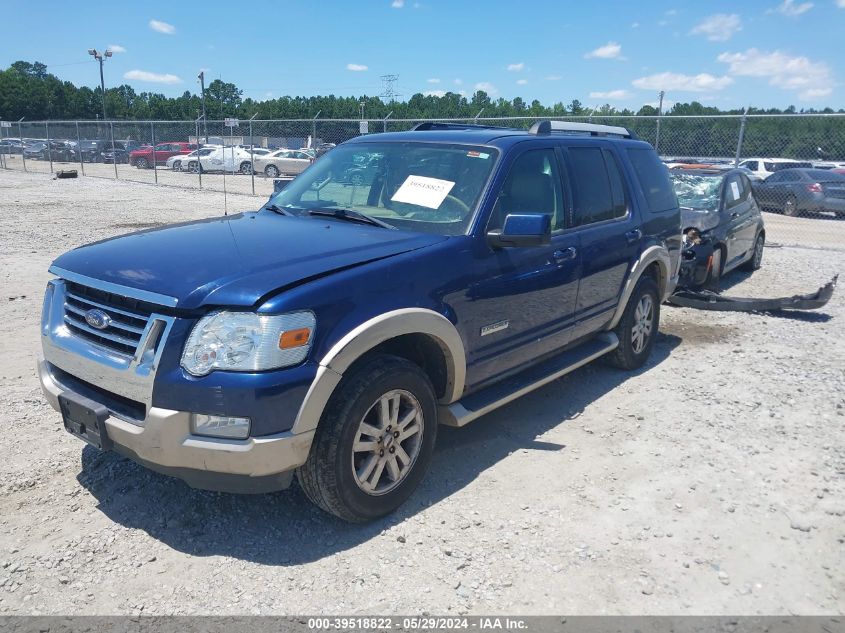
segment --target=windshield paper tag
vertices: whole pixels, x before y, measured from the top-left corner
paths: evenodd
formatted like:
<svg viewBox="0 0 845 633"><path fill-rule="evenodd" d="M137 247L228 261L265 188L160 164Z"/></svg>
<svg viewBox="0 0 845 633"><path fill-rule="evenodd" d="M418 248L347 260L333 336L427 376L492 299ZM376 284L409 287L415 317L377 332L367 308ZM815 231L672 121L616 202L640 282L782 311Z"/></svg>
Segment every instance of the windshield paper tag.
<svg viewBox="0 0 845 633"><path fill-rule="evenodd" d="M410 175L399 188L391 198L392 201L412 204L437 210L456 183L450 181L427 177Z"/></svg>
<svg viewBox="0 0 845 633"><path fill-rule="evenodd" d="M733 200L738 200L740 197L739 188L737 183L735 182L731 182L730 184L733 197Z"/></svg>
<svg viewBox="0 0 845 633"><path fill-rule="evenodd" d="M483 159L487 159L489 158L489 154L476 151L470 151L468 152L467 153L467 157L473 157Z"/></svg>

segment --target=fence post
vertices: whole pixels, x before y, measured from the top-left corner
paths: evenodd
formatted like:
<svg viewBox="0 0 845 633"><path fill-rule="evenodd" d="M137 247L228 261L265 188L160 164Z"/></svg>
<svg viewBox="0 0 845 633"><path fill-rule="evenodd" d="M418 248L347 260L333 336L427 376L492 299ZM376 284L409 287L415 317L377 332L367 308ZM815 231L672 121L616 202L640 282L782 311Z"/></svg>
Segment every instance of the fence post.
<svg viewBox="0 0 845 633"><path fill-rule="evenodd" d="M48 152L48 156L50 164L50 173L53 174L53 166L51 146L50 142L49 123L48 121L45 121L46 139L47 148Z"/></svg>
<svg viewBox="0 0 845 633"><path fill-rule="evenodd" d="M198 125L200 118L204 118L204 115L200 115L195 121L196 140L197 150L197 155L196 157L198 166L199 164L199 151L202 146L207 142L207 135L204 139L204 143L200 143L199 138L199 129ZM200 190L202 187L202 179L201 172L202 171L198 170L198 183Z"/></svg>
<svg viewBox="0 0 845 633"><path fill-rule="evenodd" d="M116 154L114 137L113 122L109 121L111 141L113 161L115 176L115 180L117 180L118 176L117 159Z"/></svg>
<svg viewBox="0 0 845 633"><path fill-rule="evenodd" d="M7 164L5 156L6 156L5 152L5 148L0 149L0 164L4 170L7 168ZM4 137L4 126L0 125L0 148L2 148L2 141ZM11 156L11 144L8 149Z"/></svg>
<svg viewBox="0 0 845 633"><path fill-rule="evenodd" d="M254 179L255 173L254 158L254 154L253 149L254 149L253 126L253 119L258 115L255 112L249 120L250 148L250 171L251 179L252 195L255 195L255 183Z"/></svg>
<svg viewBox="0 0 845 633"><path fill-rule="evenodd" d="M383 121L383 131L387 133L387 122L390 117L393 113L393 111L390 111L385 117Z"/></svg>
<svg viewBox="0 0 845 633"><path fill-rule="evenodd" d="M18 121L19 137L22 145L21 152L21 156L23 164L24 171L27 171L25 155L23 149L23 144L22 127L21 123L25 117L20 117L22 118Z"/></svg>
<svg viewBox="0 0 845 633"><path fill-rule="evenodd" d="M655 151L659 153L659 145L660 137L661 121L663 114L662 107L663 109L663 101L665 94L665 92L661 90L659 93L658 117L657 119L656 126Z"/></svg>
<svg viewBox="0 0 845 633"><path fill-rule="evenodd" d="M316 150L317 126L317 120L322 110L318 110L317 114L312 118L312 135L311 148Z"/></svg>
<svg viewBox="0 0 845 633"><path fill-rule="evenodd" d="M85 174L83 155L81 145L81 140L79 126L79 122L77 121L75 122L76 128L77 144L79 157L80 167L83 177Z"/></svg>
<svg viewBox="0 0 845 633"><path fill-rule="evenodd" d="M740 160L742 147L744 139L744 135L746 126L748 107L745 107L741 119L741 121L736 152L734 166L738 166Z"/></svg>
<svg viewBox="0 0 845 633"><path fill-rule="evenodd" d="M156 155L156 148L155 150L156 145L154 128L154 124L151 120L150 124L151 130L152 158L153 158L154 176L154 180L157 185Z"/></svg>

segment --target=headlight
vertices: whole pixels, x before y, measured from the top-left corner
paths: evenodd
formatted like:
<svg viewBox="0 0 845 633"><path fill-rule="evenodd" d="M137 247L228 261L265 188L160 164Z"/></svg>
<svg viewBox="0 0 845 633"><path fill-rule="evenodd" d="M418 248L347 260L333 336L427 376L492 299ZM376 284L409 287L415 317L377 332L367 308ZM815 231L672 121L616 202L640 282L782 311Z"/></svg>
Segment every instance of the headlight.
<svg viewBox="0 0 845 633"><path fill-rule="evenodd" d="M263 315L254 313L222 311L210 314L200 319L191 332L183 352L181 364L186 371L195 376L204 376L215 370L234 371L260 371L295 365L303 361L307 356L313 337L315 322L315 314L307 311L277 315Z"/></svg>

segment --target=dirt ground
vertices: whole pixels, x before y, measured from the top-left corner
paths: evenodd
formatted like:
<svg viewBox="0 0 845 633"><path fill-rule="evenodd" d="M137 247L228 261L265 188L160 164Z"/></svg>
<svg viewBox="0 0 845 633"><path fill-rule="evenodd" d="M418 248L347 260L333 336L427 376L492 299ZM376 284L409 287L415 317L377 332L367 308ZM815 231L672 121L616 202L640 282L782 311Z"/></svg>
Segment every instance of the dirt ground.
<svg viewBox="0 0 845 633"><path fill-rule="evenodd" d="M64 432L58 415L43 402L35 373L41 300L50 261L61 252L83 243L145 227L220 214L223 194L96 179L51 180L49 176L0 171L0 351L0 614L423 614L841 614L845 609L845 362L841 349L845 296L840 290L819 313L786 315L709 313L664 306L660 334L651 361L631 375L594 363L460 429L441 428L432 468L420 489L396 515L364 527L344 524L314 509L296 488L278 494L240 497L192 490L177 480L154 474L112 453L100 454ZM804 247L767 247L761 272L729 276L728 293L765 296L811 291L844 269L845 252L820 221L767 216L772 242L779 231ZM229 210L254 208L258 199L229 194Z"/></svg>

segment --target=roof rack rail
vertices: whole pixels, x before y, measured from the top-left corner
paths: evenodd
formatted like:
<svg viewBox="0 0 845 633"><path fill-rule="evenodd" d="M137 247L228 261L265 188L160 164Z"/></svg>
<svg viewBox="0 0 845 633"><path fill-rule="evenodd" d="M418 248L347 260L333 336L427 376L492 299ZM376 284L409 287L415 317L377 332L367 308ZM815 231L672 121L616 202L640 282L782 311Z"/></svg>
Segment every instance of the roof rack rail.
<svg viewBox="0 0 845 633"><path fill-rule="evenodd" d="M575 134L584 134L592 136L611 136L632 139L638 139L637 135L626 128L618 126L612 126L588 123L561 121L554 121L544 120L536 123L530 128L529 133L536 135L550 134L556 132Z"/></svg>
<svg viewBox="0 0 845 633"><path fill-rule="evenodd" d="M418 124L411 129L414 131L442 130L483 129L504 129L495 126L476 124L451 122L427 121Z"/></svg>

